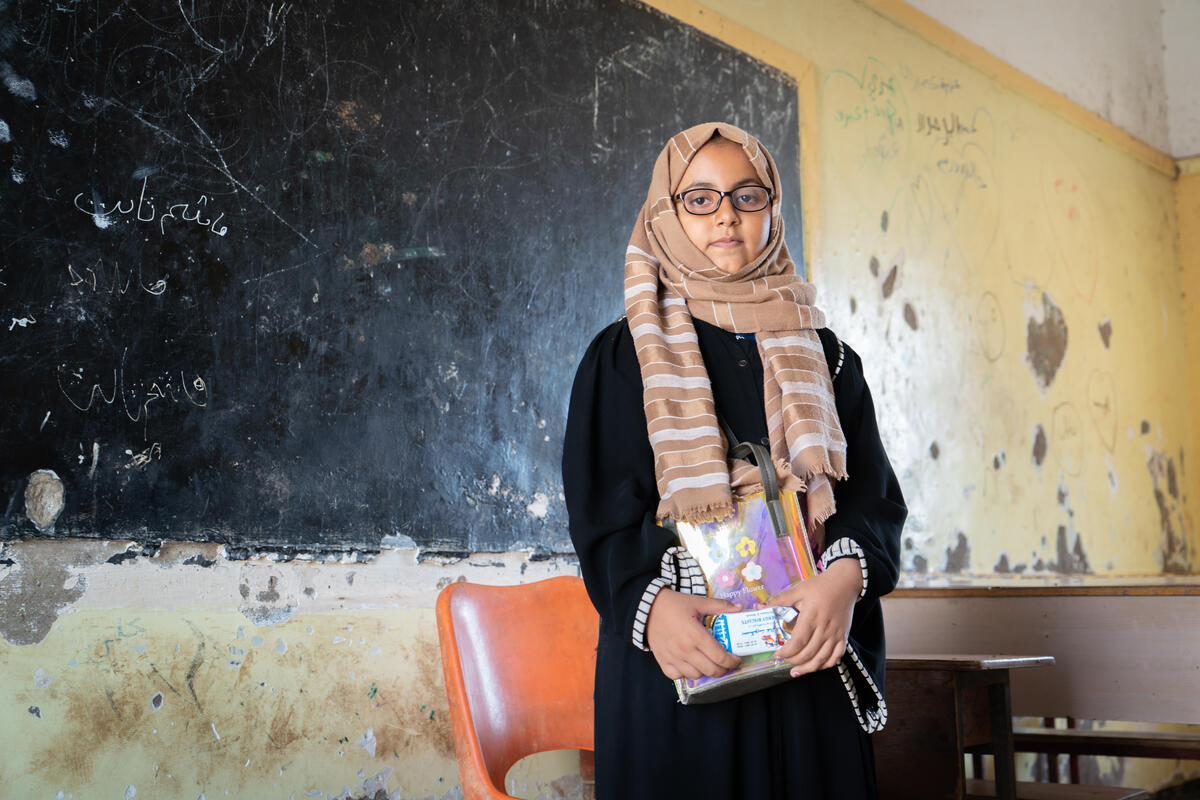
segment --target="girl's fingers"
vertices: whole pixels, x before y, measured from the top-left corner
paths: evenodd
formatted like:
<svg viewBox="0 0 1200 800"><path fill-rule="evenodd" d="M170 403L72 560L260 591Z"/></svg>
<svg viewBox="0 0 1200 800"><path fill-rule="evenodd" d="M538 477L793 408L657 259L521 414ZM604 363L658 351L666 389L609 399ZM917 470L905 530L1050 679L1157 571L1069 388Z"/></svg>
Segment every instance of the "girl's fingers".
<svg viewBox="0 0 1200 800"><path fill-rule="evenodd" d="M836 644L830 657L822 667L822 669L826 669L834 667L841 659L845 652L845 642L840 642Z"/></svg>
<svg viewBox="0 0 1200 800"><path fill-rule="evenodd" d="M805 587L801 585L799 586L791 587L769 597L767 601L767 605L774 606L795 606L802 598Z"/></svg>
<svg viewBox="0 0 1200 800"><path fill-rule="evenodd" d="M816 656L804 662L800 663L790 671L793 677L817 671L822 665L832 651L833 643L827 641Z"/></svg>
<svg viewBox="0 0 1200 800"><path fill-rule="evenodd" d="M805 645L796 652L796 654L787 660L796 665L801 665L812 660L831 643L831 639L827 631L816 631L811 637Z"/></svg>
<svg viewBox="0 0 1200 800"><path fill-rule="evenodd" d="M697 645L697 652L722 669L722 673L741 665L741 658L724 649L711 634L705 631Z"/></svg>
<svg viewBox="0 0 1200 800"><path fill-rule="evenodd" d="M780 648L776 652L776 656L790 661L794 658L807 646L812 642L817 633L816 627L812 625L804 614L796 619L790 639Z"/></svg>

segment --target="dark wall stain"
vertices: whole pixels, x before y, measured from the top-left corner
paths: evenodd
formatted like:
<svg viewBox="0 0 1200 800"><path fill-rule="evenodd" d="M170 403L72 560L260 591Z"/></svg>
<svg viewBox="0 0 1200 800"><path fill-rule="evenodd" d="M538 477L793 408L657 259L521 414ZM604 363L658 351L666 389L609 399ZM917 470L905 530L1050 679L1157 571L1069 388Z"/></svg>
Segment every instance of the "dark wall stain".
<svg viewBox="0 0 1200 800"><path fill-rule="evenodd" d="M1111 319L1106 319L1098 326L1099 334L1106 349L1110 348L1110 340L1112 332L1112 326Z"/></svg>
<svg viewBox="0 0 1200 800"><path fill-rule="evenodd" d="M869 261L869 267L870 271L873 276L878 277L880 268L880 262L876 256L872 255Z"/></svg>
<svg viewBox="0 0 1200 800"><path fill-rule="evenodd" d="M1006 462L1006 455L1004 451L1001 451L993 456L992 464L994 470L999 470Z"/></svg>
<svg viewBox="0 0 1200 800"><path fill-rule="evenodd" d="M1150 423L1146 420L1142 419L1140 429L1142 435L1149 434L1151 429Z"/></svg>
<svg viewBox="0 0 1200 800"><path fill-rule="evenodd" d="M1188 521L1182 509L1173 459L1158 451L1152 451L1147 460L1147 466L1153 480L1153 493L1160 517L1161 534L1159 554L1163 573L1186 574L1191 572L1191 563L1188 548Z"/></svg>
<svg viewBox="0 0 1200 800"><path fill-rule="evenodd" d="M904 305L903 313L905 322L912 330L916 331L918 328L918 321L916 313L912 305L906 302Z"/></svg>
<svg viewBox="0 0 1200 800"><path fill-rule="evenodd" d="M1080 537L1076 534L1073 548L1068 546L1068 534L1066 526L1060 525L1057 530L1056 540L1057 562L1055 567L1058 572L1065 574L1084 574L1092 572L1087 557L1083 549Z"/></svg>
<svg viewBox="0 0 1200 800"><path fill-rule="evenodd" d="M938 444L935 440L935 442L931 443L929 450L930 455L933 460L938 460L940 453L940 449Z"/></svg>
<svg viewBox="0 0 1200 800"><path fill-rule="evenodd" d="M1043 391L1050 386L1064 359L1068 341L1068 330L1061 310L1047 293L1043 292L1041 314L1032 314L1027 321L1027 342L1025 359L1033 373L1034 379Z"/></svg>
<svg viewBox="0 0 1200 800"><path fill-rule="evenodd" d="M1039 423L1035 428L1033 441L1032 454L1034 464L1039 467L1043 465L1047 452L1048 444L1046 434L1043 426Z"/></svg>
<svg viewBox="0 0 1200 800"><path fill-rule="evenodd" d="M889 271L887 276L884 281L882 287L882 295L884 299L889 298L893 293L898 273L898 265L893 265Z"/></svg>
<svg viewBox="0 0 1200 800"><path fill-rule="evenodd" d="M857 301L852 295L849 300L850 306L850 310L851 314L856 313L857 309Z"/></svg>
<svg viewBox="0 0 1200 800"><path fill-rule="evenodd" d="M1011 571L1007 555L1002 553L999 559L993 569L997 573L1010 573Z"/></svg>
<svg viewBox="0 0 1200 800"><path fill-rule="evenodd" d="M889 215L887 210L884 210L881 215L881 228L882 232L886 233L888 229L889 221Z"/></svg>
<svg viewBox="0 0 1200 800"><path fill-rule="evenodd" d="M928 571L928 561L923 555L918 554L913 556L912 567L914 572L923 574Z"/></svg>
<svg viewBox="0 0 1200 800"><path fill-rule="evenodd" d="M964 533L960 531L956 533L956 542L953 548L946 547L946 562L943 572L954 573L962 572L968 569L970 562L970 550L968 541Z"/></svg>

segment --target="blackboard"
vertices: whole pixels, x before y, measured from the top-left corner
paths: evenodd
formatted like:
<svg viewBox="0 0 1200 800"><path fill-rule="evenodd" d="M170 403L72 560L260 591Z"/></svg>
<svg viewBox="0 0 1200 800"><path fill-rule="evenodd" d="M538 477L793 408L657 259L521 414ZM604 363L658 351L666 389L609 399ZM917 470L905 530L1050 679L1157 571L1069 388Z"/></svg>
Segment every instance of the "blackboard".
<svg viewBox="0 0 1200 800"><path fill-rule="evenodd" d="M644 6L615 0L388 2L97 2L14 2L0 11L0 206L0 406L0 539L57 536L226 542L231 553L372 551L407 536L427 554L531 549L539 555L570 552L558 469L569 388L578 359L594 333L621 313L622 255L658 149L672 133L697 122L724 119L754 131L771 147L787 181L789 240L800 253L797 87L787 75ZM65 485L65 507L53 530L38 532L26 517L23 492L36 469L53 469Z"/></svg>

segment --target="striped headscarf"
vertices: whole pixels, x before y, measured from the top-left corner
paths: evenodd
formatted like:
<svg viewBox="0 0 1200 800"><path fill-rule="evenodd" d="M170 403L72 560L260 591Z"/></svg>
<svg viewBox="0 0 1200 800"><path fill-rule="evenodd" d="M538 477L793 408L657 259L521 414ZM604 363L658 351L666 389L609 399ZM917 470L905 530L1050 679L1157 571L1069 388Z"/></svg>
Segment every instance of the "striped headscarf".
<svg viewBox="0 0 1200 800"><path fill-rule="evenodd" d="M744 496L761 488L757 469L744 461L727 459L728 446L718 424L711 385L699 348L693 316L730 331L755 334L763 366L765 408L772 456L782 487L807 492L808 517L820 542L821 525L835 510L831 479L844 479L846 445L837 414L829 368L816 329L826 326L824 313L814 306L815 287L798 276L785 244L780 207L780 179L773 159L755 138L739 128L718 122L691 127L670 139L655 163L648 195L630 239L625 267L625 308L640 365L649 438L653 450L660 501L656 517L697 522L723 518L734 512L733 495ZM722 272L687 237L678 220L673 197L692 158L715 134L739 144L763 183L772 193L769 240L763 251L735 275Z"/></svg>

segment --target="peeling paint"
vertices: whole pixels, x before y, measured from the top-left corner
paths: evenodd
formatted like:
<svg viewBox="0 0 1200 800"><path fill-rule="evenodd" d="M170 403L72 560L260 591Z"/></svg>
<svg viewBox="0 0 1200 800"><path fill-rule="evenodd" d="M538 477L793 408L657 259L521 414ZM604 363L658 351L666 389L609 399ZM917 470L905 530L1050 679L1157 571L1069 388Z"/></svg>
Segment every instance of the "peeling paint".
<svg viewBox="0 0 1200 800"><path fill-rule="evenodd" d="M1065 357L1068 341L1068 330L1061 309L1044 290L1041 294L1041 305L1037 306L1027 299L1025 306L1027 321L1026 351L1024 359L1040 389L1044 392L1053 382Z"/></svg>
<svg viewBox="0 0 1200 800"><path fill-rule="evenodd" d="M898 274L898 265L892 265L881 287L882 295L883 299L888 299L893 294Z"/></svg>
<svg viewBox="0 0 1200 800"><path fill-rule="evenodd" d="M294 597L281 595L279 589L282 583L282 574L274 568L264 569L243 569L239 592L242 598L239 610L252 622L258 626L272 626L286 621L296 612L297 602Z"/></svg>
<svg viewBox="0 0 1200 800"><path fill-rule="evenodd" d="M1191 572L1191 563L1188 545L1189 526L1180 497L1173 459L1157 449L1147 447L1147 465L1153 484L1153 494L1158 511L1161 531L1158 556L1163 573L1186 574Z"/></svg>
<svg viewBox="0 0 1200 800"><path fill-rule="evenodd" d="M23 543L5 548L6 555L14 561L14 565L0 581L0 606L5 610L0 616L0 636L12 645L25 645L36 644L44 639L61 613L81 598L87 589L86 578L74 575L71 568L78 552L75 548Z"/></svg>
<svg viewBox="0 0 1200 800"><path fill-rule="evenodd" d="M968 541L963 531L957 531L955 546L946 548L946 562L943 571L949 573L958 573L968 570L970 566L970 549Z"/></svg>
<svg viewBox="0 0 1200 800"><path fill-rule="evenodd" d="M1061 525L1057 528L1056 537L1056 546L1057 560L1055 567L1058 572L1065 574L1077 574L1090 573L1091 569L1086 555L1083 549L1080 537L1076 534L1073 547L1068 548L1068 533L1066 525Z"/></svg>
<svg viewBox="0 0 1200 800"><path fill-rule="evenodd" d="M1033 463L1038 467L1042 466L1046 456L1048 444L1044 427L1039 423L1034 430L1032 453Z"/></svg>

